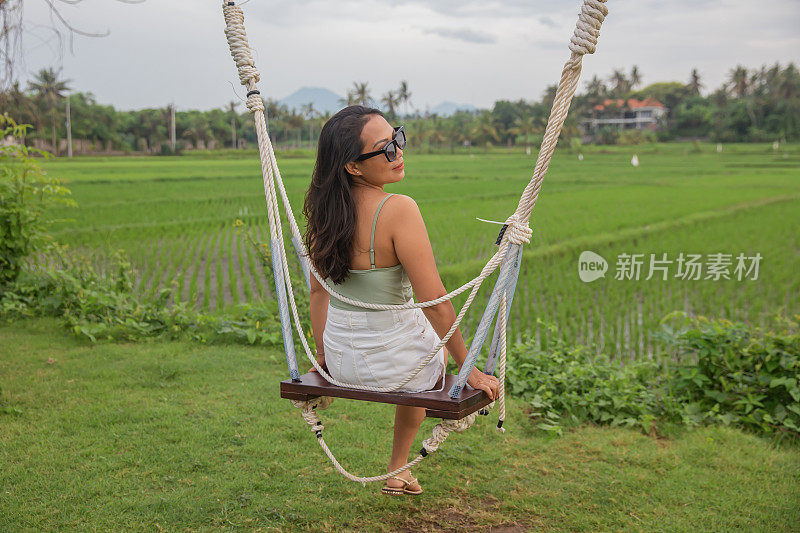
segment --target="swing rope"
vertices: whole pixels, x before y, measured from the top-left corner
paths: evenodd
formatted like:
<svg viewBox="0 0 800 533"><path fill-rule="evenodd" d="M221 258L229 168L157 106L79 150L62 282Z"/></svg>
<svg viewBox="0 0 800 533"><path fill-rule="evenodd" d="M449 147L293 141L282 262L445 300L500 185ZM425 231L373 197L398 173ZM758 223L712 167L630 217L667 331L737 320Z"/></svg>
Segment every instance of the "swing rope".
<svg viewBox="0 0 800 533"><path fill-rule="evenodd" d="M508 266L506 262L522 245L530 242L532 231L528 223L580 77L583 55L594 53L600 28L608 10L604 0L584 0L569 46L572 54L564 66L532 177L523 192L515 212L507 218L496 243L500 246L477 277L451 292L434 300L396 305L377 304L356 300L340 294L324 280L311 262L304 259L309 256L292 211L267 130L263 102L256 84L261 78L251 54L244 25L244 16L240 7L229 1L223 2L223 13L226 25L225 32L231 53L238 70L240 82L247 90L247 109L253 114L257 134L273 256L273 266L287 358L294 379L298 377L288 311L291 311L293 322L307 357L317 371L329 382L340 387L379 392L387 392L401 388L422 370L446 343L460 324L484 280L501 266L501 273L496 284L501 287L498 318L500 339L499 369L500 377L500 417L497 430L503 432L502 423L505 417L506 314ZM306 340L295 301L287 260L278 201L279 192L300 259L328 292L344 302L363 308L381 310L431 307L448 300L471 288L469 295L451 328L430 353L401 383L392 387L374 387L345 383L333 378L319 365ZM322 438L322 424L315 409L325 409L333 402L332 397L319 397L308 401L291 400L317 435L321 446L339 472L349 479L363 483L387 479L417 464L426 456L437 449L451 431L463 432L473 424L478 413L473 413L459 420L444 420L433 428L433 435L424 441L419 456L404 466L387 474L371 477L359 477L348 473L337 461ZM458 389L463 386L478 354L471 351L459 374ZM275 246L280 251L276 257Z"/></svg>

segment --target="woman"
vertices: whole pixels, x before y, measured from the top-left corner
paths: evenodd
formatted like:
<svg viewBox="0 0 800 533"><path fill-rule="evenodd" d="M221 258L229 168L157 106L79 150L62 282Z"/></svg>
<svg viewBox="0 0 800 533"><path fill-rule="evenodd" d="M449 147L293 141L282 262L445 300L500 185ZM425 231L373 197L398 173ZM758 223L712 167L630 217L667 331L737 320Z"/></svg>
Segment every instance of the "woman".
<svg viewBox="0 0 800 533"><path fill-rule="evenodd" d="M439 276L423 219L414 200L406 195L384 193L383 186L401 181L404 176L405 131L401 128L393 128L378 109L350 105L332 116L321 129L316 163L303 210L308 222L304 239L310 258L320 275L340 294L369 303L400 304L413 301L411 290L419 302L433 300L447 293ZM456 315L450 300L427 308L380 311L355 307L329 295L315 277L311 276L310 312L318 362L336 379L350 383L375 386L396 386L415 369L453 325ZM398 390L416 392L442 386L447 354L452 354L460 369L468 353L459 328L446 344L415 378ZM425 415L425 408L396 405L393 451L387 470L392 471L407 463L410 449ZM387 481L384 492L419 494L423 490L407 470ZM466 382L474 388L484 390L494 401L499 389L498 379L473 369Z"/></svg>

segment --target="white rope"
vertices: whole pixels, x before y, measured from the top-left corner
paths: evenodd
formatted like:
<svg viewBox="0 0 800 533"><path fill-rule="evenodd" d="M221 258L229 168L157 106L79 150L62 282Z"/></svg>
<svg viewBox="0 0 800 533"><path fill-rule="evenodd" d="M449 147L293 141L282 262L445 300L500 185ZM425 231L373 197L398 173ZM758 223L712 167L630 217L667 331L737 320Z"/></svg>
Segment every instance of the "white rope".
<svg viewBox="0 0 800 533"><path fill-rule="evenodd" d="M353 481L360 482L364 485L369 482L385 480L402 472L416 465L424 459L425 455L419 454L416 458L405 465L389 473L377 476L363 477L352 475L343 468L327 446L322 435L323 426L315 410L327 409L335 399L331 397L318 397L309 401L290 400L294 406L299 408L304 419L318 438L319 443L334 466L342 475ZM460 433L466 431L474 422L478 413L476 412L458 420L452 420L444 419L432 428L432 436L422 442L426 455L435 452L452 431Z"/></svg>
<svg viewBox="0 0 800 533"><path fill-rule="evenodd" d="M499 417L498 431L504 433L506 429L501 426L506 417L505 404L505 389L506 367L506 326L506 317L507 295L505 290L502 295L498 319L500 322L500 352L498 372L499 374L499 408L500 412Z"/></svg>
<svg viewBox="0 0 800 533"><path fill-rule="evenodd" d="M223 1L223 14L226 25L225 32L233 58L237 67L241 84L247 86L251 83L259 82L260 76L251 54L244 25L244 16L240 7Z"/></svg>
<svg viewBox="0 0 800 533"><path fill-rule="evenodd" d="M295 328L309 360L325 379L340 387L383 392L399 389L419 373L448 341L461 322L484 280L505 260L505 253L509 243L529 244L532 232L528 222L540 190L543 177L547 170L579 79L583 54L594 52L600 27L608 10L603 0L585 0L569 46L572 54L564 67L532 178L522 193L517 209L505 222L507 226L498 248L477 277L451 292L434 300L396 305L375 304L356 300L340 294L323 279L309 260L309 270L329 293L342 301L362 308L382 310L430 307L451 299L468 289L472 289L462 309L448 332L432 351L402 383L393 387L368 387L340 382L331 376L319 365L306 340L295 301L284 243L280 214L275 185L280 193L291 231L301 249L300 255L307 258L309 254L304 244L287 196L270 139L267 133L263 102L256 88L260 76L252 57L244 25L244 18L241 7L223 1L223 12L226 25L225 32L232 56L237 66L240 82L248 89L247 108L253 114L258 137L259 149L271 237L278 242L284 279ZM332 402L333 398L323 397L306 402L292 401L302 410L304 418L318 434L320 444L338 470L348 478L362 483L386 479L418 463L425 456L421 455L396 471L376 477L357 477L346 472L331 453L321 436L322 425L314 409L324 409ZM427 452L435 451L451 431L463 432L474 423L477 412L458 421L444 420L433 428L433 436L422 443ZM506 355L505 318L506 299L504 292L500 311L501 333L500 372L502 377L500 398L501 420L505 418L504 388Z"/></svg>
<svg viewBox="0 0 800 533"><path fill-rule="evenodd" d="M608 8L604 4L605 0L585 0L582 6L573 36L571 38L569 47L572 52L579 55L591 54L595 51L601 25L608 12Z"/></svg>

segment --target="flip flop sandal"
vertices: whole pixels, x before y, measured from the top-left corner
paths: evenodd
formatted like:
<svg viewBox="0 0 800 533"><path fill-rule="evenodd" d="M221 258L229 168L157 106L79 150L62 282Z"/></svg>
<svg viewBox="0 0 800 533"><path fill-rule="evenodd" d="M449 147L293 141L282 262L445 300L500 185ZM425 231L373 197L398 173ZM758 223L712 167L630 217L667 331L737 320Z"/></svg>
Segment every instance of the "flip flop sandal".
<svg viewBox="0 0 800 533"><path fill-rule="evenodd" d="M403 488L391 487L385 484L382 488L382 493L386 494L395 495L409 494L414 495L419 495L424 491L421 488L417 491L412 491L407 489L408 485L413 484L419 481L412 476L410 481L399 477L400 476L394 476L389 479L396 479L402 481L404 484Z"/></svg>

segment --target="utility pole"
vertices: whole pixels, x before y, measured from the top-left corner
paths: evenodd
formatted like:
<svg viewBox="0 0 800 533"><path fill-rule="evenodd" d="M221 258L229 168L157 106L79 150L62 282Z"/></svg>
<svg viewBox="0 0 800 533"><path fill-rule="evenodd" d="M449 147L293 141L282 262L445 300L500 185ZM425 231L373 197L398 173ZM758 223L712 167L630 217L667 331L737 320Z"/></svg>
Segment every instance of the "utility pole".
<svg viewBox="0 0 800 533"><path fill-rule="evenodd" d="M235 149L237 148L236 127L236 112L235 110L237 103L232 100L229 104L229 108L231 115L231 122L232 144L232 148Z"/></svg>
<svg viewBox="0 0 800 533"><path fill-rule="evenodd" d="M236 149L237 148L236 143L236 129L235 118L234 116L231 120L232 134L232 148Z"/></svg>
<svg viewBox="0 0 800 533"><path fill-rule="evenodd" d="M170 109L171 113L170 114L171 121L170 130L170 137L171 149L173 153L175 153L176 147L175 119L175 107L174 102L170 104Z"/></svg>
<svg viewBox="0 0 800 533"><path fill-rule="evenodd" d="M71 120L70 98L68 93L66 99L66 120L67 140L68 144L67 147L67 152L68 158L71 158L73 154L72 149Z"/></svg>

